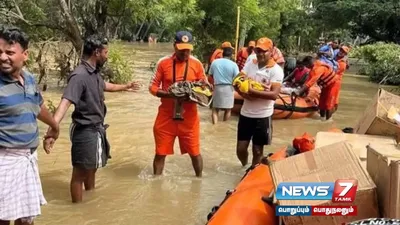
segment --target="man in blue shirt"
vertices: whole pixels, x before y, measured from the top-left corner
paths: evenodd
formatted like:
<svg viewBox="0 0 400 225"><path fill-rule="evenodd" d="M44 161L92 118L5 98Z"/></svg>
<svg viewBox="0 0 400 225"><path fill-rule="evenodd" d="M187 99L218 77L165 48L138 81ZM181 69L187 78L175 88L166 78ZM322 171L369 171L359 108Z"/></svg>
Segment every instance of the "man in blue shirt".
<svg viewBox="0 0 400 225"><path fill-rule="evenodd" d="M9 225L11 221L15 221L15 225L25 225L32 224L35 217L41 214L40 206L46 203L42 190L38 169L37 156L36 149L39 144L39 131L37 121L38 119L52 127L52 131L47 135L55 140L58 137L59 127L43 103L43 99L36 85L34 76L30 73L23 70L24 64L28 58L28 53L29 37L18 28L10 27L0 27L0 139L0 225Z"/></svg>
<svg viewBox="0 0 400 225"><path fill-rule="evenodd" d="M234 89L232 85L233 80L235 76L239 74L239 69L236 63L235 64L232 60L233 48L225 48L223 51L223 58L217 59L212 63L210 68L209 75L213 76L215 88L214 86L212 109L212 120L215 125L218 121L218 116L219 110L224 110L224 121L226 121L230 118L231 114L231 110L234 104Z"/></svg>

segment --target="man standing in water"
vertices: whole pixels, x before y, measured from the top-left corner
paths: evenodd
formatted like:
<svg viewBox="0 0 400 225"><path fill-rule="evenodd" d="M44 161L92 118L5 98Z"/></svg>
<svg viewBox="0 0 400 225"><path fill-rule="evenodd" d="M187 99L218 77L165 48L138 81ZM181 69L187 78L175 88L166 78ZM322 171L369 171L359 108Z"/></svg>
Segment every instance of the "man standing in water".
<svg viewBox="0 0 400 225"><path fill-rule="evenodd" d="M223 58L223 51L228 48L233 50L232 44L229 42L227 41L222 43L220 48L216 49L211 56L209 62L208 66L207 73L208 74L211 67L211 65L216 59ZM212 83L213 83L213 81L212 79L208 81Z"/></svg>
<svg viewBox="0 0 400 225"><path fill-rule="evenodd" d="M138 85L135 83L131 83L124 85L118 85L105 82L100 75L100 70L107 61L108 53L107 40L96 35L93 35L84 40L83 53L83 58L81 64L72 72L68 78L68 83L56 112L54 118L59 125L71 103L76 107L72 115L72 123L70 129L70 138L72 143L71 152L73 169L70 187L72 202L77 203L82 201L82 185L84 184L86 190L91 190L95 188L95 174L98 168L104 167L107 163L109 152L109 147L104 126L104 120L106 112L106 107L104 101L104 91L110 92L125 91L132 88L137 89ZM55 140L46 137L45 144L46 149L50 150ZM48 131L52 131L50 127Z"/></svg>
<svg viewBox="0 0 400 225"><path fill-rule="evenodd" d="M231 43L227 41L221 44L221 48L219 48L215 50L210 58L210 64L215 60L221 58L223 58L223 50L227 48L229 48L233 50L235 48L233 48Z"/></svg>
<svg viewBox="0 0 400 225"><path fill-rule="evenodd" d="M52 132L47 135L57 140L59 129L58 125L54 120L43 102L43 99L36 85L34 75L22 69L28 57L28 53L29 37L18 28L8 27L0 27L0 143L0 225L9 225L11 220L15 220L15 225L27 225L32 224L35 217L41 214L40 206L46 203L43 193L39 175L36 150L39 144L39 132L37 119L52 127Z"/></svg>
<svg viewBox="0 0 400 225"><path fill-rule="evenodd" d="M155 155L153 163L154 175L161 175L164 168L166 156L174 153L173 149L175 138L178 137L180 148L182 154L188 153L191 159L194 170L197 177L202 177L203 161L200 152L200 121L196 103L189 102L182 98L176 99L172 94L168 92L168 89L173 83L181 81L197 81L201 80L207 82L202 63L190 54L193 49L192 43L192 35L186 31L181 31L176 33L174 46L175 52L172 56L166 56L158 61L156 71L150 82L149 89L150 93L155 96L161 98L161 104L159 107L158 114L153 129L155 141ZM180 101L183 106L183 120L173 120L175 104Z"/></svg>
<svg viewBox="0 0 400 225"><path fill-rule="evenodd" d="M336 54L335 59L338 63L338 70L336 73L338 77L339 83L338 87L338 91L335 104L335 108L334 111L336 112L338 109L340 93L343 76L347 68L348 63L347 62L348 59L347 56L350 50L347 46L341 46L338 53Z"/></svg>
<svg viewBox="0 0 400 225"><path fill-rule="evenodd" d="M218 116L219 110L224 110L224 121L226 121L230 118L231 114L231 110L234 105L234 90L232 85L234 77L239 74L239 69L236 63L232 62L233 49L229 48L225 48L223 51L223 58L218 59L213 62L211 66L209 74L213 77L214 82L214 86L212 106L212 121L215 125L218 121Z"/></svg>
<svg viewBox="0 0 400 225"><path fill-rule="evenodd" d="M340 80L336 73L334 69L334 63L338 63L330 60L331 55L332 53L329 46L324 46L319 49L317 60L314 63L310 72L307 80L300 90L296 94L300 96L307 92L313 85L318 84L321 88L321 94L319 104L320 115L322 121L328 121L332 116L335 111L336 98L338 97L340 86Z"/></svg>
<svg viewBox="0 0 400 225"><path fill-rule="evenodd" d="M266 90L262 91L258 91L250 87L248 94L237 92L244 97L244 102L241 110L238 124L237 139L237 156L244 167L248 162L248 147L251 139L252 141L252 148L253 156L252 165L255 165L259 163L263 155L263 150L265 145L270 145L272 138L272 117L274 109L274 103L280 92L280 90L284 76L283 69L273 60L272 55L274 47L272 41L267 38L262 38L257 41L254 51L256 54L257 59L247 63L242 71L251 79L259 82L263 84Z"/></svg>

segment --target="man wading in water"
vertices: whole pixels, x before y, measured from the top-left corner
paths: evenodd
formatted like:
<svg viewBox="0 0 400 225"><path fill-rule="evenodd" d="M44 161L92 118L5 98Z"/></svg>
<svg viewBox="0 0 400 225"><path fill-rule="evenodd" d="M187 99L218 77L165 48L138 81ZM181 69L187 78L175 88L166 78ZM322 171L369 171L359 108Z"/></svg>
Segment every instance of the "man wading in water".
<svg viewBox="0 0 400 225"><path fill-rule="evenodd" d="M319 102L319 107L321 119L323 121L330 121L331 118L335 111L335 106L339 92L341 83L340 78L336 73L334 65L330 59L332 55L331 50L329 46L324 46L319 49L317 60L314 63L310 72L307 80L302 87L296 94L300 96L307 92L311 87L317 84L321 87L321 94Z"/></svg>
<svg viewBox="0 0 400 225"><path fill-rule="evenodd" d="M274 109L274 103L280 92L281 85L284 77L283 69L273 60L272 55L274 46L271 40L267 38L262 38L257 41L254 51L256 55L257 59L246 63L242 71L251 79L260 83L265 87L265 91L258 91L250 87L248 95L237 90L240 95L245 99L241 110L238 124L237 139L237 156L244 167L248 162L248 147L251 139L253 155L252 165L255 165L259 163L263 155L264 145L270 145L272 138L272 117Z"/></svg>
<svg viewBox="0 0 400 225"><path fill-rule="evenodd" d="M220 110L224 111L224 116L223 121L227 121L231 115L231 110L234 105L234 89L232 85L233 80L235 76L239 74L239 69L236 63L231 60L233 53L233 48L225 48L223 51L223 58L217 59L212 63L210 68L209 75L213 77L214 82L214 86L212 108L212 121L215 125L218 121L218 115Z"/></svg>
<svg viewBox="0 0 400 225"><path fill-rule="evenodd" d="M107 162L109 154L109 145L106 136L104 125L104 120L106 112L106 107L104 101L104 91L111 92L125 91L132 88L137 89L140 87L135 83L131 83L124 85L118 85L105 82L100 75L100 70L107 60L108 54L107 40L98 36L94 35L89 37L84 41L83 54L83 58L81 64L72 72L68 78L68 83L54 117L57 123L60 123L71 104L75 105L75 109L72 115L72 123L70 129L70 137L72 144L71 152L73 169L70 187L72 202L77 203L82 201L82 185L84 184L86 190L91 190L95 188L95 174L98 168L104 167ZM50 150L54 143L54 139L46 137L44 145L46 150Z"/></svg>
<svg viewBox="0 0 400 225"><path fill-rule="evenodd" d="M43 99L36 85L34 75L22 69L28 57L28 51L29 39L27 35L18 28L4 27L0 27L0 125L1 129L0 136L0 225L9 225L11 220L15 220L15 225L33 225L33 221L35 217L41 214L40 206L46 203L43 193L39 175L36 149L39 144L39 132L36 118L52 127L52 132L47 135L57 140L59 130L58 125L54 120L43 102Z"/></svg>
<svg viewBox="0 0 400 225"><path fill-rule="evenodd" d="M182 154L188 153L190 155L195 172L198 177L202 177L203 161L200 152L200 121L197 108L197 104L193 102L189 102L184 98L176 98L166 90L174 83L181 81L202 81L207 82L202 63L190 54L193 49L192 43L192 35L186 31L181 31L176 34L174 46L175 52L173 55L162 58L158 61L156 71L150 81L149 90L152 95L161 98L161 104L159 107L158 114L153 129L156 147L155 151L155 155L153 163L154 175L161 175L164 168L166 156L174 153L173 149L175 138L179 137L179 143ZM183 104L183 120L173 120L175 103L179 101Z"/></svg>

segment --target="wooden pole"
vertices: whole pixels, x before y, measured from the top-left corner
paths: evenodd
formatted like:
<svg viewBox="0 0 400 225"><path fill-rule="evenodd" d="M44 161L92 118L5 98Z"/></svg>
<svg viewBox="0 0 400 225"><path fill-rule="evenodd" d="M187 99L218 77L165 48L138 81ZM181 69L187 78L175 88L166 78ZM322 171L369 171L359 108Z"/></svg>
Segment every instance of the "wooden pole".
<svg viewBox="0 0 400 225"><path fill-rule="evenodd" d="M236 35L235 48L235 52L234 56L235 62L236 62L238 50L237 48L238 48L239 32L240 24L239 26L240 22L240 6L238 6L237 9L237 20Z"/></svg>

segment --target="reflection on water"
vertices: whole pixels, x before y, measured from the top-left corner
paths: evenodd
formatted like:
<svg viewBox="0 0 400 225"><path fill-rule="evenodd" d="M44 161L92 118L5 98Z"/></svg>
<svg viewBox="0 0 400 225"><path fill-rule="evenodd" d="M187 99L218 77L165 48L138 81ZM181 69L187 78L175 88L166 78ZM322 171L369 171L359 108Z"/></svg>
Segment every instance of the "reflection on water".
<svg viewBox="0 0 400 225"><path fill-rule="evenodd" d="M145 86L137 93L105 93L108 110L106 121L110 126L107 133L112 147L112 158L106 168L99 170L97 177L97 190L84 194L84 204L73 205L70 201L69 190L69 182L71 174L70 149L68 130L70 115L65 118L62 124L61 134L53 153L46 155L40 150L40 169L44 191L49 204L42 208L42 215L37 219L37 224L107 225L111 224L132 225L157 225L161 224L176 225L205 224L207 215L213 206L219 204L224 197L226 190L231 189L237 184L245 170L236 158L235 149L237 118L233 117L231 121L213 126L210 120L210 111L206 108L201 108L201 148L204 159L204 177L200 179L194 177L194 173L188 156L173 155L167 158L164 176L156 178L152 176L152 162L154 151L152 127L160 100L148 94L147 87L151 74L149 64L172 52L172 44L128 44L124 50L124 54L132 59L136 77ZM291 143L294 136L299 135L306 131L314 135L318 131L335 127L342 128L353 125L377 90L377 86L361 78L345 77L342 91L339 111L335 115L333 124L310 119L274 121L273 145L267 148L268 152ZM58 104L61 94L60 90L51 89L43 95ZM46 130L41 124L41 134Z"/></svg>

